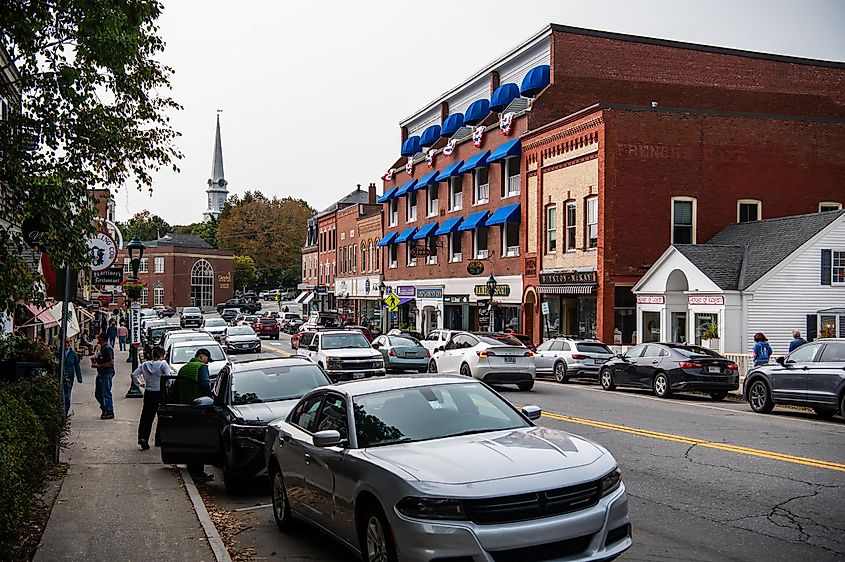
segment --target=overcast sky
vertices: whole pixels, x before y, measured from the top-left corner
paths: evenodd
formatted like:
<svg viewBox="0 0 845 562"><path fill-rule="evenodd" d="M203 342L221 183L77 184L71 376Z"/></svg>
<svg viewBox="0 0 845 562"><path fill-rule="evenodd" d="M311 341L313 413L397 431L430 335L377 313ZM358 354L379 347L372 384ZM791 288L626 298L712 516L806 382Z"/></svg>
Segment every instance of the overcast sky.
<svg viewBox="0 0 845 562"><path fill-rule="evenodd" d="M122 187L116 194L118 221L146 208L174 225L200 221L206 206L205 184L211 173L215 112L220 108L225 171L231 194L257 189L268 195L301 197L320 210L355 188L376 182L400 153L399 122L551 22L576 26L744 49L840 61L845 60L845 2L840 0L766 1L709 0L700 2L669 1L459 0L429 0L425 2L346 0L295 1L165 0L160 32L167 44L162 60L175 69L172 94L185 108L172 116L174 125L184 135L177 141L185 156L179 164L182 173L163 171L155 174L154 195Z"/></svg>

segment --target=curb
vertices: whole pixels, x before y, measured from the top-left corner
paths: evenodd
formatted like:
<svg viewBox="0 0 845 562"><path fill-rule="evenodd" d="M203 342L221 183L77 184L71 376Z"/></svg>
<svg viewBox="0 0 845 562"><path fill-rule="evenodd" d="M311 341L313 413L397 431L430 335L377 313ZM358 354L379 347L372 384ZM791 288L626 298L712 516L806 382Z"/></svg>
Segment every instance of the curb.
<svg viewBox="0 0 845 562"><path fill-rule="evenodd" d="M193 481L185 467L180 466L179 469L184 484L194 508L217 562L233 562L218 532L208 513L203 501Z"/></svg>

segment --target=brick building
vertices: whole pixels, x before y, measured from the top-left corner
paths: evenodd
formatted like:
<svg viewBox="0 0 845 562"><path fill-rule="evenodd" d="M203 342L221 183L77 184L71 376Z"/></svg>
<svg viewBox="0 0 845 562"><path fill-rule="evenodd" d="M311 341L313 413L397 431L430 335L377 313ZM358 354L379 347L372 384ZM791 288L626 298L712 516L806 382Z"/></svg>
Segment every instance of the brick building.
<svg viewBox="0 0 845 562"><path fill-rule="evenodd" d="M375 258L376 245L381 236L381 205L376 204L375 183L368 186L368 203L361 203L337 210L338 254L338 272L335 286L338 310L348 315L349 319L357 323L363 315L370 321L375 315L375 311L380 309L379 300L379 288L381 281Z"/></svg>

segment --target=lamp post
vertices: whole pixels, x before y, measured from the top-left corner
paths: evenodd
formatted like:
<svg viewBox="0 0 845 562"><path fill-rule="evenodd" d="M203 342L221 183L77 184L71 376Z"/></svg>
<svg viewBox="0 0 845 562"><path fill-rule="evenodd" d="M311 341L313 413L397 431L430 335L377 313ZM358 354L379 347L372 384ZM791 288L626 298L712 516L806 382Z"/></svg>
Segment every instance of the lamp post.
<svg viewBox="0 0 845 562"><path fill-rule="evenodd" d="M490 331L495 333L495 316L493 302L494 297L497 286L497 282L492 274L491 274L486 283L487 289L488 294L490 299L489 305L490 325Z"/></svg>
<svg viewBox="0 0 845 562"><path fill-rule="evenodd" d="M379 305L380 313L380 330L383 335L385 332L385 315L388 313L384 304L384 297L386 290L386 286L382 280L380 280L378 287L380 299Z"/></svg>
<svg viewBox="0 0 845 562"><path fill-rule="evenodd" d="M141 295L141 290L134 290L126 293L130 300L130 324L129 328L130 332L130 358L133 372L138 368L138 355L140 344L140 304L136 301ZM136 234L127 246L132 274L131 281L139 282L138 276L140 264L146 247ZM126 398L138 398L144 396L134 380L130 382L130 387L126 394Z"/></svg>

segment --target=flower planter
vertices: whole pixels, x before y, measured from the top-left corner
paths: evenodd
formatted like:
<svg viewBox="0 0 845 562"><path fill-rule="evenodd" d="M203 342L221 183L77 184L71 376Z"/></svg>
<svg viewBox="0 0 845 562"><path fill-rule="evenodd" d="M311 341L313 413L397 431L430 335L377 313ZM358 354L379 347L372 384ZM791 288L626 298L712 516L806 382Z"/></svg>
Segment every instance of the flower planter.
<svg viewBox="0 0 845 562"><path fill-rule="evenodd" d="M138 287L125 287L124 290L125 293L128 298L134 300L140 299L142 292L142 288Z"/></svg>

